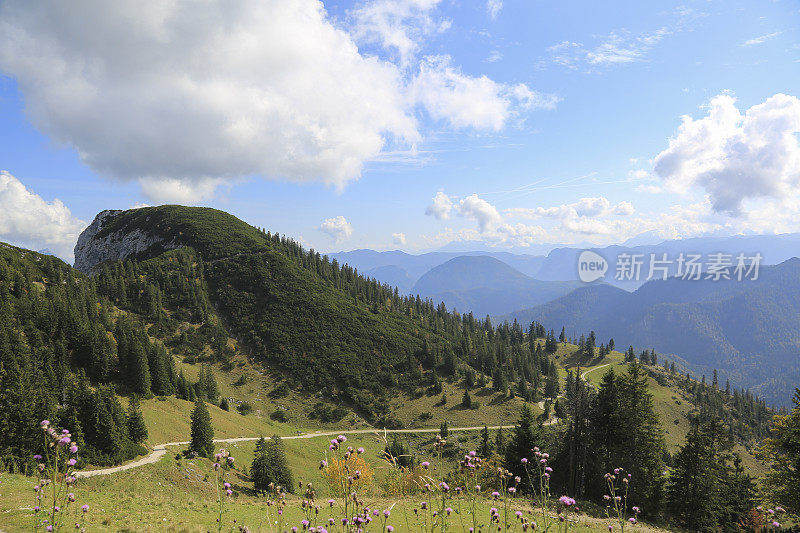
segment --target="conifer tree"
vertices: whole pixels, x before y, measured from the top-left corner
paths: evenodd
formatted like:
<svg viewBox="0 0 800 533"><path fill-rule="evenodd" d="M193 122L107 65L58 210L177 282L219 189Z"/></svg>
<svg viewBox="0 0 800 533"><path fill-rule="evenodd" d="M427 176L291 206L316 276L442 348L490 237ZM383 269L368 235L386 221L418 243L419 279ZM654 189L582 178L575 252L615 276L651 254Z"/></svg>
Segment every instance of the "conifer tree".
<svg viewBox="0 0 800 533"><path fill-rule="evenodd" d="M204 401L199 397L195 402L195 406L191 414L191 434L189 447L189 451L203 457L212 457L214 450L214 443L213 445L214 431L211 422L210 415Z"/></svg>
<svg viewBox="0 0 800 533"><path fill-rule="evenodd" d="M521 462L522 457L530 457L532 448L541 445L542 436L540 424L536 421L530 406L526 403L522 407L518 421L510 439L504 448L504 465L506 469L522 477L526 477Z"/></svg>
<svg viewBox="0 0 800 533"><path fill-rule="evenodd" d="M473 401L470 395L468 390L465 389L464 394L461 401L461 406L467 409L471 409L472 407L472 403Z"/></svg>
<svg viewBox="0 0 800 533"><path fill-rule="evenodd" d="M480 434L480 445L478 451L478 455L483 458L486 459L490 458L492 453L492 446L490 441L490 437L489 433L488 426L485 425Z"/></svg>
<svg viewBox="0 0 800 533"><path fill-rule="evenodd" d="M130 401L127 413L127 423L128 435L131 440L136 443L142 443L146 441L148 437L148 431L142 414L138 396L133 395L130 400Z"/></svg>

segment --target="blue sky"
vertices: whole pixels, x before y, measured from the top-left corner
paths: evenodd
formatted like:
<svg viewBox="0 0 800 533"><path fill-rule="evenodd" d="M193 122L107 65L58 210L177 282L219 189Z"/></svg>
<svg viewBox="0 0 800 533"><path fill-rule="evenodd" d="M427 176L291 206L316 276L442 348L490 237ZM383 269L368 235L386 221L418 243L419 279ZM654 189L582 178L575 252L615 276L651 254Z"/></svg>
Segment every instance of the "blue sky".
<svg viewBox="0 0 800 533"><path fill-rule="evenodd" d="M422 251L448 245L466 249L490 247L540 253L542 245L622 242L644 232L654 239L703 235L800 231L800 99L800 4L793 1L612 2L598 8L598 2L375 0L362 2L242 1L236 8L147 1L130 10L94 2L32 4L7 0L0 3L0 219L0 239L33 248L49 248L68 259L77 234L100 210L175 202L216 207L325 251L364 248Z"/></svg>

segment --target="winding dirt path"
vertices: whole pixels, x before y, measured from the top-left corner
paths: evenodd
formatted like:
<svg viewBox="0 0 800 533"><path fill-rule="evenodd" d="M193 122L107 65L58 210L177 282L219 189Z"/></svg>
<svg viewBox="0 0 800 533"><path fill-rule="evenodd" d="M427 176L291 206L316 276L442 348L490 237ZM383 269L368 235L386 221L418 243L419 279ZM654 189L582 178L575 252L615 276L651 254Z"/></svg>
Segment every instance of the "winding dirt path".
<svg viewBox="0 0 800 533"><path fill-rule="evenodd" d="M108 468L76 472L77 478L86 478L101 475L106 475L136 468L159 461L167 452L167 447L188 445L189 441L177 441L155 445L149 455L126 464ZM335 436L342 434L399 434L434 433L438 432L439 428L421 428L419 429L368 429L329 431L300 434L280 437L285 440L304 439ZM225 439L215 439L214 443L233 443L251 441L256 441L261 437L238 437ZM450 431L480 431L485 426L472 426L470 427L462 427L450 428ZM581 379L586 380L586 376L591 372L610 365L614 363L607 363L588 370L581 374ZM514 428L513 424L504 426L489 426L488 429L493 430ZM554 418L544 424L549 425L556 423L558 419ZM540 409L544 409L544 399L538 403Z"/></svg>
<svg viewBox="0 0 800 533"><path fill-rule="evenodd" d="M188 445L189 441L179 441L154 445L152 452L147 456L126 464L108 468L76 472L76 478L86 478L101 475L106 475L136 468L159 461L167 452L167 447ZM306 433L297 435L281 436L283 440L305 439L343 435L362 434L435 433L439 432L439 428L422 428L420 429L370 429L346 430ZM260 437L239 437L224 439L215 439L214 443L233 443L259 440ZM472 426L450 428L449 431L475 431L482 430L484 426ZM487 426L491 430L515 428L512 424L504 426Z"/></svg>

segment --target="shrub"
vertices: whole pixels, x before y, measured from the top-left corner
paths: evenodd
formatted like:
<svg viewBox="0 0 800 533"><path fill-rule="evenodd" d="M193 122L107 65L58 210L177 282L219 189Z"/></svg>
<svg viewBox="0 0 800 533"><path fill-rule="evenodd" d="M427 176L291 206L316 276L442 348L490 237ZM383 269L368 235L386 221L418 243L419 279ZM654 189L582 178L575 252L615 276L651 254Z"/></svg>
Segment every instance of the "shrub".
<svg viewBox="0 0 800 533"><path fill-rule="evenodd" d="M241 415L245 416L251 413L253 409L251 404L248 402L244 401L237 405L237 410Z"/></svg>

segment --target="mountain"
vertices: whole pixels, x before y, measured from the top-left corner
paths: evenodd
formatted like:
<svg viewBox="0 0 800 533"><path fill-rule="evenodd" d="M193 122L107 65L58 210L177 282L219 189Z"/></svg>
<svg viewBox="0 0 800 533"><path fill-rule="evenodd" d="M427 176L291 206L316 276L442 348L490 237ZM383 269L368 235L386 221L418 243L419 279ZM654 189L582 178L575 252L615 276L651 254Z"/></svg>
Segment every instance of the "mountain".
<svg viewBox="0 0 800 533"><path fill-rule="evenodd" d="M432 269L421 277L412 288L411 292L438 302L444 302L448 308L466 312L471 312L477 316L496 315L507 313L511 310L542 303L566 294L578 286L578 282L562 282L556 281L546 282L535 280L494 257L486 256L461 256L452 259Z"/></svg>
<svg viewBox="0 0 800 533"><path fill-rule="evenodd" d="M398 288L399 292L403 294L408 294L410 293L415 281L404 269L395 265L380 266L361 273L369 278L373 278L381 282Z"/></svg>
<svg viewBox="0 0 800 533"><path fill-rule="evenodd" d="M538 271L544 260L544 256L538 255L515 254L510 252L472 251L465 252L439 251L415 255L400 251L389 251L381 252L365 249L361 249L345 252L339 252L328 254L328 258L337 260L340 264L347 264L360 272L370 274L374 272L380 275L388 274L385 278L374 275L379 281L391 284L397 273L401 270L406 272L408 277L415 281L430 270L456 257L469 256L486 256L493 257L507 264L529 276ZM400 270L382 272L378 272L377 269L390 266Z"/></svg>
<svg viewBox="0 0 800 533"><path fill-rule="evenodd" d="M800 233L775 235L744 235L720 237L703 237L675 240L661 240L651 232L645 232L619 245L600 247L585 246L557 247L541 245L530 249L529 253L518 253L519 249L501 252L488 250L454 251L463 248L463 244L446 247L436 252L414 255L399 251L379 252L365 249L328 254L330 258L346 263L362 272L368 272L379 267L392 266L405 271L414 281L431 269L456 257L482 255L496 258L532 278L545 281L573 281L578 279L578 258L584 250L591 249L606 259L610 267L602 281L630 291L635 290L646 282L649 274L647 268L652 253L659 259L665 254L672 263L669 267L669 275L676 275L678 254L700 254L704 259L710 254L721 252L730 254L735 258L740 252L750 256L759 253L762 257L762 264L773 265L800 255ZM639 280L617 280L616 275L618 263L617 259L621 254L640 255L644 262ZM396 273L390 273L385 278L374 276L380 281L391 284L396 277Z"/></svg>
<svg viewBox="0 0 800 533"><path fill-rule="evenodd" d="M694 281L675 278L648 282L632 293L614 287L601 285L580 288L565 296L530 309L510 313L503 318L523 322L537 321L549 328L565 327L568 334L594 330L600 338L614 338L618 346L632 345L639 348L652 348L662 353L677 354L697 373L710 373L714 368L733 382L752 389L774 404L787 406L794 388L800 380L800 303L800 259L792 258L777 265L762 267L758 280Z"/></svg>
<svg viewBox="0 0 800 533"><path fill-rule="evenodd" d="M759 253L762 258L761 264L774 265L796 256L800 256L800 234L795 234L707 237L662 241L656 244L644 244L651 235L644 235L630 240L624 245L613 245L601 248L590 248L608 261L609 267L604 282L629 290L634 290L648 281L648 267L652 253L658 259L662 259L665 253L669 263L668 275L676 275L677 259L680 254L700 254L704 262L710 254L721 253L729 254L735 259L741 253L749 257ZM540 268L530 276L543 280L571 280L576 279L578 259L584 249L565 247L553 249L541 262ZM618 257L624 254L640 256L643 261L641 275L638 280L618 280L615 276L618 266Z"/></svg>

